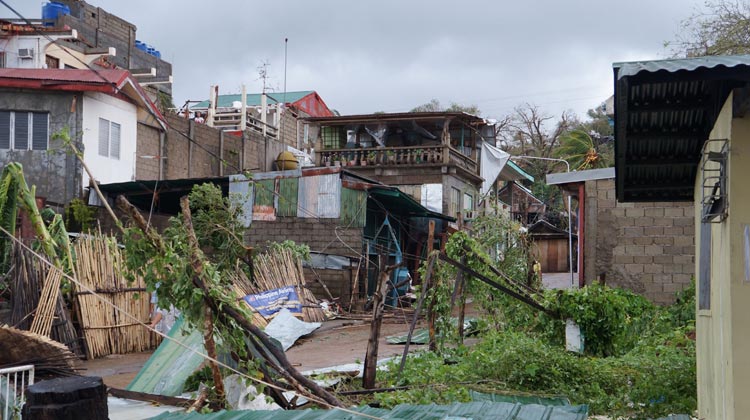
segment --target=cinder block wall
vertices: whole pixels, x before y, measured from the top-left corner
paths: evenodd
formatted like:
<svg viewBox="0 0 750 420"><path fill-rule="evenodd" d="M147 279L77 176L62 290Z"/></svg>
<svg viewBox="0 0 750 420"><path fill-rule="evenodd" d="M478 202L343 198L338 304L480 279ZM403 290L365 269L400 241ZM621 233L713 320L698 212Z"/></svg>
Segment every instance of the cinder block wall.
<svg viewBox="0 0 750 420"><path fill-rule="evenodd" d="M689 286L694 270L694 208L692 202L620 203L616 201L614 179L587 181L585 185L585 230L584 257L585 278L588 285L597 278L604 278L607 285L627 288L643 295L655 303L666 304L674 302L675 293Z"/></svg>
<svg viewBox="0 0 750 420"><path fill-rule="evenodd" d="M155 180L159 179L160 149L160 130L144 124L140 123L137 126L137 143L136 170L135 175L137 180Z"/></svg>
<svg viewBox="0 0 750 420"><path fill-rule="evenodd" d="M362 248L363 228L348 228L340 227L339 219L311 219L291 217L279 217L275 222L263 221L253 221L244 241L261 251L270 242L280 242L286 240L291 240L300 244L307 244L312 251L316 251L358 258ZM350 270L316 270L315 271L328 288L333 296L348 304L350 294L352 274ZM310 287L317 298L322 299L328 299L327 295L319 284L315 281L316 277L311 270L305 269L305 276Z"/></svg>

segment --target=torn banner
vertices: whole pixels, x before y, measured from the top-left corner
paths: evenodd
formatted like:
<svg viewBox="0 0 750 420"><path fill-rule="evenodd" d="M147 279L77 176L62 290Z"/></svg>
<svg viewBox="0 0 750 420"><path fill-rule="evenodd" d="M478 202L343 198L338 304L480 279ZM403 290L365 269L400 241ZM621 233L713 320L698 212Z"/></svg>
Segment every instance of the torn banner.
<svg viewBox="0 0 750 420"><path fill-rule="evenodd" d="M302 306L294 286L285 286L285 287L274 289L258 294L247 295L243 298L252 308L265 318L273 317L277 312L284 308L288 309L291 313L302 314Z"/></svg>

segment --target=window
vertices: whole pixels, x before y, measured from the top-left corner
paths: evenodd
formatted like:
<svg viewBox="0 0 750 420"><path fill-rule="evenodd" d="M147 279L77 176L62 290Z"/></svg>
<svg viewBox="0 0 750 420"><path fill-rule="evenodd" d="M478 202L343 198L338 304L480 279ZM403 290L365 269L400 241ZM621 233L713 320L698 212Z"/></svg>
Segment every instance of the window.
<svg viewBox="0 0 750 420"><path fill-rule="evenodd" d="M53 57L49 55L45 55L45 60L46 68L51 69L59 69L60 67L60 62L58 58Z"/></svg>
<svg viewBox="0 0 750 420"><path fill-rule="evenodd" d="M451 187L451 190L449 206L449 215L456 217L458 217L458 214L461 208L460 205L461 195L461 191L455 187Z"/></svg>
<svg viewBox="0 0 750 420"><path fill-rule="evenodd" d="M0 150L47 150L48 147L49 119L48 113L15 111L0 111Z"/></svg>
<svg viewBox="0 0 750 420"><path fill-rule="evenodd" d="M98 152L100 156L113 158L120 160L121 125L102 118L99 118L99 125Z"/></svg>
<svg viewBox="0 0 750 420"><path fill-rule="evenodd" d="M465 193L464 196L463 206L464 214L465 218L473 218L474 204L474 198L471 194Z"/></svg>

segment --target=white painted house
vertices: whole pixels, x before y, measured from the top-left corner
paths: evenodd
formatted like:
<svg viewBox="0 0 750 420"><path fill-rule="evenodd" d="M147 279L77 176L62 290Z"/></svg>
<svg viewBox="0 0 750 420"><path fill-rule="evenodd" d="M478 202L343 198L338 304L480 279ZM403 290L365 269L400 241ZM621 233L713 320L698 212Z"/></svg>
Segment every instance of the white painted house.
<svg viewBox="0 0 750 420"><path fill-rule="evenodd" d="M32 69L0 69L0 164L15 161L22 163L29 183L37 185L37 195L62 206L73 198L81 196L92 181L77 160L71 157L69 148L56 134L66 131L83 151L84 161L99 183L127 182L137 179L136 168L139 125L163 132L167 129L163 117L131 74L124 70Z"/></svg>

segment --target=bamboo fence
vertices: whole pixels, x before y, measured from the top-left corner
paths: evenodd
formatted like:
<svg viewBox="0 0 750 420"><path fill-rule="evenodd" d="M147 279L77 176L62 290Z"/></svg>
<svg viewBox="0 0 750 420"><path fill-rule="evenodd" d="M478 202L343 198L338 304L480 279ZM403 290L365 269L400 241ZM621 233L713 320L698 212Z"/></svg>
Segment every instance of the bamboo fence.
<svg viewBox="0 0 750 420"><path fill-rule="evenodd" d="M112 354L121 354L144 351L155 347L158 342L157 336L122 312L135 316L140 321L146 324L150 324L150 297L141 278L137 278L132 283L128 281L122 253L113 240L100 235L79 238L74 244L76 270L79 282L97 293L97 297L76 284L73 291L76 301L81 326L85 340L87 357L94 358ZM106 300L110 305L101 300Z"/></svg>
<svg viewBox="0 0 750 420"><path fill-rule="evenodd" d="M21 330L30 330L35 320L38 328L42 322L42 318L51 323L51 332L43 335L50 336L54 340L67 346L73 352L78 355L83 355L78 337L71 321L69 312L61 293L57 293L54 303L54 310L51 315L48 311L43 314L38 313L41 308L43 313L50 310L50 290L46 293L48 297L41 299L44 287L44 282L50 272L50 266L43 263L35 256L15 243L12 250L12 267L8 275L11 280L12 309L10 322L13 326Z"/></svg>

